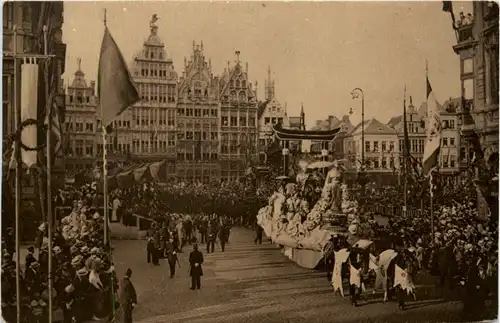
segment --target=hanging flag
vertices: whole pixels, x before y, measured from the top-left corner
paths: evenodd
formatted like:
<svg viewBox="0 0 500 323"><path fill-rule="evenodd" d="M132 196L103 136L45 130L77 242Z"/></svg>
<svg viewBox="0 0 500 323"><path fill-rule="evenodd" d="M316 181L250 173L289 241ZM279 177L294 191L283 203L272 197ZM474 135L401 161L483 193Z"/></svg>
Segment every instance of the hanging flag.
<svg viewBox="0 0 500 323"><path fill-rule="evenodd" d="M405 291L409 294L413 291L415 286L413 284L411 280L411 278L407 272L397 265L395 265L395 269L394 282L393 287L397 287L398 285L402 288L401 289Z"/></svg>
<svg viewBox="0 0 500 323"><path fill-rule="evenodd" d="M357 269L350 264L350 285L354 285L359 288L361 287L361 276L360 269Z"/></svg>
<svg viewBox="0 0 500 323"><path fill-rule="evenodd" d="M342 249L337 252L334 251L335 256L334 258L335 260L334 267L331 280L331 283L335 291L339 290L342 296L344 297L343 285L342 280L342 265L346 262L348 258L350 253L349 253L348 249L344 248L345 249Z"/></svg>
<svg viewBox="0 0 500 323"><path fill-rule="evenodd" d="M63 139L62 135L60 118L59 113L59 109L56 102L52 102L52 115L49 126L49 117L47 113L44 124L48 127L50 126L51 133L52 137L52 143L54 148L53 152L53 156L56 156L63 146Z"/></svg>
<svg viewBox="0 0 500 323"><path fill-rule="evenodd" d="M441 141L441 123L438 104L434 94L428 78L427 79L427 119L428 117L427 126L427 135L424 148L423 161L423 174L426 178L431 171L439 166L439 156Z"/></svg>
<svg viewBox="0 0 500 323"><path fill-rule="evenodd" d="M98 95L100 100L101 116L102 124L106 126L118 115L122 113L126 108L138 101L140 98L119 48L111 35L108 28L106 26L102 42L99 62L98 75Z"/></svg>

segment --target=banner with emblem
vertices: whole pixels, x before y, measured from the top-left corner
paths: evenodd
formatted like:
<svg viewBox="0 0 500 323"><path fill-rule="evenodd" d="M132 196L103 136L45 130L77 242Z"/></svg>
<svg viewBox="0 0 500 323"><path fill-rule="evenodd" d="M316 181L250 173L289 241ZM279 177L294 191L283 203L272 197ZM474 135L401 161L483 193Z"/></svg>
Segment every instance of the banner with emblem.
<svg viewBox="0 0 500 323"><path fill-rule="evenodd" d="M331 282L335 292L336 291L339 290L343 298L344 296L343 286L342 279L342 266L347 260L349 256L349 250L345 248L338 251L339 252L334 252L335 256L335 261L332 276Z"/></svg>
<svg viewBox="0 0 500 323"><path fill-rule="evenodd" d="M414 288L414 286L407 272L401 268L397 265L395 265L395 270L394 283L393 287L397 287L398 285L402 288L401 289L405 291L409 294L409 293L413 292Z"/></svg>

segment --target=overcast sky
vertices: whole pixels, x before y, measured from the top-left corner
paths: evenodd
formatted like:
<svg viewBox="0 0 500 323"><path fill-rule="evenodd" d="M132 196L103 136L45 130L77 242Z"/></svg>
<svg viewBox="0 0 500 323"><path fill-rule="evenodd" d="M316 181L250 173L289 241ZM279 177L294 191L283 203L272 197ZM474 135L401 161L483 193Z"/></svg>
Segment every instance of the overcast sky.
<svg viewBox="0 0 500 323"><path fill-rule="evenodd" d="M282 104L287 101L289 115L298 115L303 101L308 127L317 119L323 119L330 115L341 116L347 114L351 106L356 112L351 118L354 124L361 120L360 102L351 99L350 91L359 86L365 93L366 118L374 117L385 123L390 117L401 113L405 83L415 105L425 100L425 60L428 60L430 82L440 102L460 94L459 59L452 48L456 41L449 14L442 11L442 2L301 2L217 2L211 3L163 2L65 2L63 36L67 48L65 82L73 79L78 57L82 57L82 67L88 80L96 80L99 52L102 39L104 8L107 8L107 24L127 62L131 62L133 54L140 50L149 33L149 20L154 13L158 15L159 35L166 45L167 54L173 59L176 71L181 75L184 57L191 55L193 39L198 43L203 39L205 56L211 58L214 74L222 73L228 61L234 62L236 49L241 51L240 60L248 61L250 81L259 83L259 98L263 100L264 82L270 64L276 83L276 97ZM454 12L471 12L471 2L454 2Z"/></svg>

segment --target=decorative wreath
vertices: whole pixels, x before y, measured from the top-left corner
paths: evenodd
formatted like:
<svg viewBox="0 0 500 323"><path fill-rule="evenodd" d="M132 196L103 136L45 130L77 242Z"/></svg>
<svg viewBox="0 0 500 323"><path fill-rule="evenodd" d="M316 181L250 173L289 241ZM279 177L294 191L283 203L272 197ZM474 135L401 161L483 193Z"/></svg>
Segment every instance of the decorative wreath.
<svg viewBox="0 0 500 323"><path fill-rule="evenodd" d="M15 140L19 140L20 145L24 150L31 151L39 151L45 148L47 144L38 145L34 147L29 147L24 144L21 139L21 135L22 131L25 127L34 125L38 127L43 127L45 132L47 130L44 128L47 128L43 121L41 121L34 119L27 119L21 123L20 128L16 133Z"/></svg>

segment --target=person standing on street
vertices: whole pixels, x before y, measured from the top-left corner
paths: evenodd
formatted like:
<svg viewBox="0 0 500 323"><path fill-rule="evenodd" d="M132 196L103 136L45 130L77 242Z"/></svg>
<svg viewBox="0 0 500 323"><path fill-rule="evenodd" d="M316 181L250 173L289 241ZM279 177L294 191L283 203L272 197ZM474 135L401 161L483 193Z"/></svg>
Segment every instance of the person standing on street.
<svg viewBox="0 0 500 323"><path fill-rule="evenodd" d="M154 239L151 237L148 238L147 247L147 263L151 263L154 258Z"/></svg>
<svg viewBox="0 0 500 323"><path fill-rule="evenodd" d="M229 234L230 230L230 228L228 223L223 223L220 228L219 233L219 238L221 245L221 249L223 253L225 250L225 246L228 241Z"/></svg>
<svg viewBox="0 0 500 323"><path fill-rule="evenodd" d="M197 244L193 244L193 250L190 254L189 256L190 270L191 281L192 281L190 290L199 289L200 289L201 285L201 277L203 274L202 265L204 260L203 255L198 249L198 248Z"/></svg>
<svg viewBox="0 0 500 323"><path fill-rule="evenodd" d="M215 247L215 243L217 236L217 229L214 223L211 221L208 226L207 233L207 254L211 253L212 252L213 254Z"/></svg>
<svg viewBox="0 0 500 323"><path fill-rule="evenodd" d="M133 271L129 268L126 272L125 276L122 280L120 289L121 293L120 298L121 298L120 303L122 304L123 312L123 323L132 323L132 312L137 303L137 297L135 289L130 279Z"/></svg>
<svg viewBox="0 0 500 323"><path fill-rule="evenodd" d="M175 267L176 263L178 264L179 268L181 268L180 263L178 259L177 254L171 243L170 243L169 247L168 245L167 255L170 271L170 278L173 278L175 275ZM173 240L170 241L173 242Z"/></svg>
<svg viewBox="0 0 500 323"><path fill-rule="evenodd" d="M263 228L258 224L256 224L256 237L254 241L255 244L262 244L263 232Z"/></svg>

